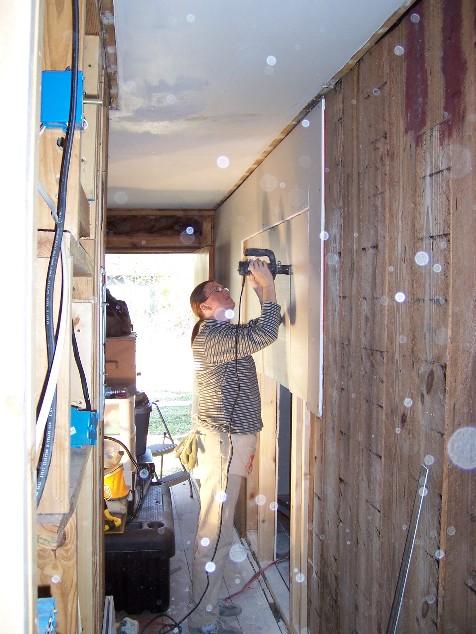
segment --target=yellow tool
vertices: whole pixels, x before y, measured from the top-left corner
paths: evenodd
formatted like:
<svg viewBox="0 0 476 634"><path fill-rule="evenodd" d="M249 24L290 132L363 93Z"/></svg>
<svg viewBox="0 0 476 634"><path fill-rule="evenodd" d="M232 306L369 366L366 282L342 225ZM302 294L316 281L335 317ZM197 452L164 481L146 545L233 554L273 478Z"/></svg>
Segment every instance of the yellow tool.
<svg viewBox="0 0 476 634"><path fill-rule="evenodd" d="M104 531L106 532L113 528L118 529L123 521L119 518L114 516L110 513L109 509L105 508L104 511L104 516L105 520ZM112 524L112 526L109 525Z"/></svg>
<svg viewBox="0 0 476 634"><path fill-rule="evenodd" d="M124 475L124 469L123 465L119 465L109 472L104 474L104 500L115 500L123 498L127 496L130 491L125 482Z"/></svg>

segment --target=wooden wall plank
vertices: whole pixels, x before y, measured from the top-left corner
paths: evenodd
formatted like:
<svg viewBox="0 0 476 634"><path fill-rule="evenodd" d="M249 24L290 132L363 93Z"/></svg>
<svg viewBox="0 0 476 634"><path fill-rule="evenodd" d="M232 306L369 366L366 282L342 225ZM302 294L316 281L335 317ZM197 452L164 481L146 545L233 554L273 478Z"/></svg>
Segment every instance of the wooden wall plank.
<svg viewBox="0 0 476 634"><path fill-rule="evenodd" d="M43 70L62 70L71 65L72 35L72 10L71 3L64 0L45 0L45 19L43 49L42 54ZM55 201L58 191L58 186L62 155L62 148L58 146L58 140L65 136L61 130L48 129L43 131L39 143L39 179L44 188ZM74 135L74 140L69 170L67 200L67 213L65 219L65 229L69 230L76 239L80 237L79 215L80 155L81 132L77 130ZM38 228L50 229L54 228L51 212L42 198L38 195ZM80 35L79 69L82 69L83 46L85 23L85 2L80 2Z"/></svg>
<svg viewBox="0 0 476 634"><path fill-rule="evenodd" d="M65 513L69 511L70 505L69 494L70 460L70 360L69 352L71 337L71 321L68 321L60 368L57 392L57 406L55 435L52 458L44 493L39 506L39 513ZM35 293L36 309L35 313L39 326L39 332L44 331L44 288L49 259L37 257L35 273L36 283ZM47 369L46 337L36 337L35 344L35 371L36 375L35 394L35 402L38 404ZM61 284L61 269L59 266L56 277L55 308L55 320L58 312ZM69 295L64 294L63 301L66 307L71 300L71 286ZM72 258L68 257L68 266L70 273L71 284Z"/></svg>
<svg viewBox="0 0 476 634"><path fill-rule="evenodd" d="M470 0L460 0L453 3L447 2L443 4L442 28L443 44L448 56L447 63L442 67L445 78L444 104L448 115L448 134L440 150L449 155L451 165L448 203L450 215L449 264L449 315L447 385L447 394L445 418L445 450L454 433L462 427L472 426L472 445L474 450L476 377L476 270L474 266L474 248L476 233L476 184L474 176L476 160L476 82L474 72L476 65L476 5ZM452 632L470 630L474 626L476 615L476 585L475 560L476 526L474 513L476 508L476 472L461 469L448 458L444 465L443 496L443 514L440 538L440 548L445 554L439 562L441 582L438 621L443 631Z"/></svg>
<svg viewBox="0 0 476 634"><path fill-rule="evenodd" d="M476 7L466 0L419 1L392 31L374 46L326 98L326 208L325 341L324 417L314 439L314 520L311 570L316 572L310 609L312 632L382 632L386 628L422 462L429 466L430 476L400 619L402 632L470 632L476 611L473 570L475 535L470 511L476 507L474 474L457 468L447 456L449 437L461 426L474 425L476 275L470 265L476 232L474 208L475 187L470 168L476 159L475 80L469 69L475 67ZM398 292L405 294L402 303L395 300Z"/></svg>
<svg viewBox="0 0 476 634"><path fill-rule="evenodd" d="M99 36L86 35L84 49L85 94L89 97L97 98L98 102L85 104L84 111L87 127L82 133L81 146L81 183L90 206L91 215L88 235L94 237L99 174L100 153L102 130L102 108L101 103L103 99L102 88L102 79L103 75L101 42Z"/></svg>
<svg viewBox="0 0 476 634"><path fill-rule="evenodd" d="M99 13L98 4L98 0L86 0L86 26L85 30L86 34L91 35L99 35L100 31Z"/></svg>
<svg viewBox="0 0 476 634"><path fill-rule="evenodd" d="M307 614L308 610L307 597L307 558L308 548L307 539L308 527L309 463L310 415L304 401L298 397L292 397L292 431L290 523L290 559L289 563L290 573L290 625L292 632L298 634L307 631Z"/></svg>
<svg viewBox="0 0 476 634"><path fill-rule="evenodd" d="M83 484L78 502L77 515L77 529L78 551L81 555L78 559L78 593L81 616L81 621L84 632L99 633L101 629L97 628L97 620L102 610L103 598L102 593L98 591L102 584L103 570L102 561L100 557L101 549L98 540L98 524L101 534L103 530L102 505L98 514L98 502L101 501L96 489L97 475L94 466L97 460L98 447L94 447L90 455L83 479Z"/></svg>
<svg viewBox="0 0 476 634"><path fill-rule="evenodd" d="M38 584L49 586L51 591L51 596L55 597L57 612L57 634L68 634L78 631L78 607L77 574L78 557L77 546L77 520L75 512L66 526L64 544L55 549L39 547L37 556L38 570Z"/></svg>
<svg viewBox="0 0 476 634"><path fill-rule="evenodd" d="M342 267L327 266L332 248L334 254L341 252L341 233L343 198L344 169L349 167L342 161L344 140L343 129L343 101L339 87L326 101L326 130L333 143L326 144L325 169L333 176L326 179L325 187L326 207L326 229L331 241L325 243L324 352L325 365L324 384L324 417L325 433L321 434L320 459L316 465L315 521L314 543L318 545L313 550L317 559L313 562L317 573L317 594L310 604L311 622L315 622L316 630L319 634L329 631L340 632L338 558L338 516L339 496L338 479L339 467L338 458L341 438L338 428L338 408L340 391L334 387L339 378L341 351L340 340L341 321L340 317L341 275Z"/></svg>
<svg viewBox="0 0 476 634"><path fill-rule="evenodd" d="M93 405L97 402L97 395L95 394L96 382L93 373L94 358L96 354L94 343L94 316L95 302L91 301L74 301L72 307L72 321L82 365L85 373L88 388L89 396ZM82 409L86 408L86 404L81 383L79 372L73 354L71 357L71 378L70 397L71 403Z"/></svg>
<svg viewBox="0 0 476 634"><path fill-rule="evenodd" d="M259 470L258 480L259 484L259 495L264 497L264 504L258 505L258 555L261 565L274 560L275 556L277 488L276 467L277 402L277 385L275 381L265 376L261 376L260 386L262 409L263 429L260 433L259 455L257 452L257 464L254 468Z"/></svg>

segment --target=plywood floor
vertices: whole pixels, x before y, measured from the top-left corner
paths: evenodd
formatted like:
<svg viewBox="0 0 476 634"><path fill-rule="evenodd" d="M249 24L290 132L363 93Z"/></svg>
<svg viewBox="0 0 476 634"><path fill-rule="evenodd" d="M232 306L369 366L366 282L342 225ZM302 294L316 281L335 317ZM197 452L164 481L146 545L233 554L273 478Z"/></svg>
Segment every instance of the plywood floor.
<svg viewBox="0 0 476 634"><path fill-rule="evenodd" d="M175 527L176 553L170 562L170 607L168 613L178 622L189 611L191 581L190 576L194 536L199 508L197 500L190 498L188 483L182 483L171 488ZM275 617L273 611L276 612L273 600L263 581L259 578L238 596L232 600L241 606L243 611L238 619L228 619L241 628L244 634L281 634L289 632L279 616ZM257 570L257 565L245 542L241 541L247 552L247 558L239 563L230 561L225 576L226 596L242 589ZM144 611L141 615L129 615L129 618L139 621L141 631L156 615ZM167 622L163 617L159 617L145 630L145 634L157 634L162 624ZM115 616L118 623L126 615L121 611ZM189 634L187 623L181 625L183 634ZM240 541L235 532L235 541Z"/></svg>

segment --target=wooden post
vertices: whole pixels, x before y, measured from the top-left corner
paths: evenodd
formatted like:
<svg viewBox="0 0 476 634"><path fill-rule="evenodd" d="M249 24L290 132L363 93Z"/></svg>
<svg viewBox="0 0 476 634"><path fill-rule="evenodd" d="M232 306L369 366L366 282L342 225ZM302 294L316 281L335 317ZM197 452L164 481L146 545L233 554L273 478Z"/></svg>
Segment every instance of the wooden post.
<svg viewBox="0 0 476 634"><path fill-rule="evenodd" d="M78 632L78 592L77 588L78 562L77 539L77 519L75 511L71 517L65 529L63 544L56 548L48 548L41 545L38 549L38 585L45 585L50 587L52 596L56 599L57 613L57 630L59 634L66 634Z"/></svg>
<svg viewBox="0 0 476 634"><path fill-rule="evenodd" d="M309 476L310 413L303 400L298 397L293 397L292 416L291 498L290 521L290 624L295 634L300 634L306 631L307 625L307 559Z"/></svg>
<svg viewBox="0 0 476 634"><path fill-rule="evenodd" d="M33 460L35 431L34 378L34 353L33 266L35 247L35 223L37 151L39 120L39 68L37 51L43 2L31 2L20 0L1 7L0 40L4 53L0 66L0 79L3 87L14 87L14 98L0 99L0 117L4 124L2 134L2 147L5 158L0 171L0 188L2 192L2 206L6 210L1 227L5 237L2 248L2 288L11 310L2 311L3 347L1 412L4 429L8 431L2 456L2 468L5 474L10 474L8 485L8 513L12 521L1 521L0 527L3 573L0 579L0 622L2 631L30 634L35 628L36 569L34 512L35 514L35 465Z"/></svg>
<svg viewBox="0 0 476 634"><path fill-rule="evenodd" d="M262 374L261 379L261 393L263 428L260 434L260 441L258 461L259 477L258 494L264 498L265 502L257 506L258 516L258 556L262 566L274 560L275 555L277 504L276 450L277 428L277 383L272 379Z"/></svg>

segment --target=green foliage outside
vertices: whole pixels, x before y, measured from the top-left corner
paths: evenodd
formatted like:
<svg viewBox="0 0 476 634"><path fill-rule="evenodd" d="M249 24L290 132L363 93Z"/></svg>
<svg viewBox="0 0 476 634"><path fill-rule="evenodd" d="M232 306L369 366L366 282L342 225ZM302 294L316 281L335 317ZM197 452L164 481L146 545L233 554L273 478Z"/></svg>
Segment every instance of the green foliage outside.
<svg viewBox="0 0 476 634"><path fill-rule="evenodd" d="M158 404L170 432L175 440L189 432L191 427L191 404L192 394L187 392L165 392L160 394ZM163 434L164 428L157 409L153 406L149 422L149 434ZM160 404L172 402L176 403L174 405L166 404ZM183 405L179 404L183 401Z"/></svg>

